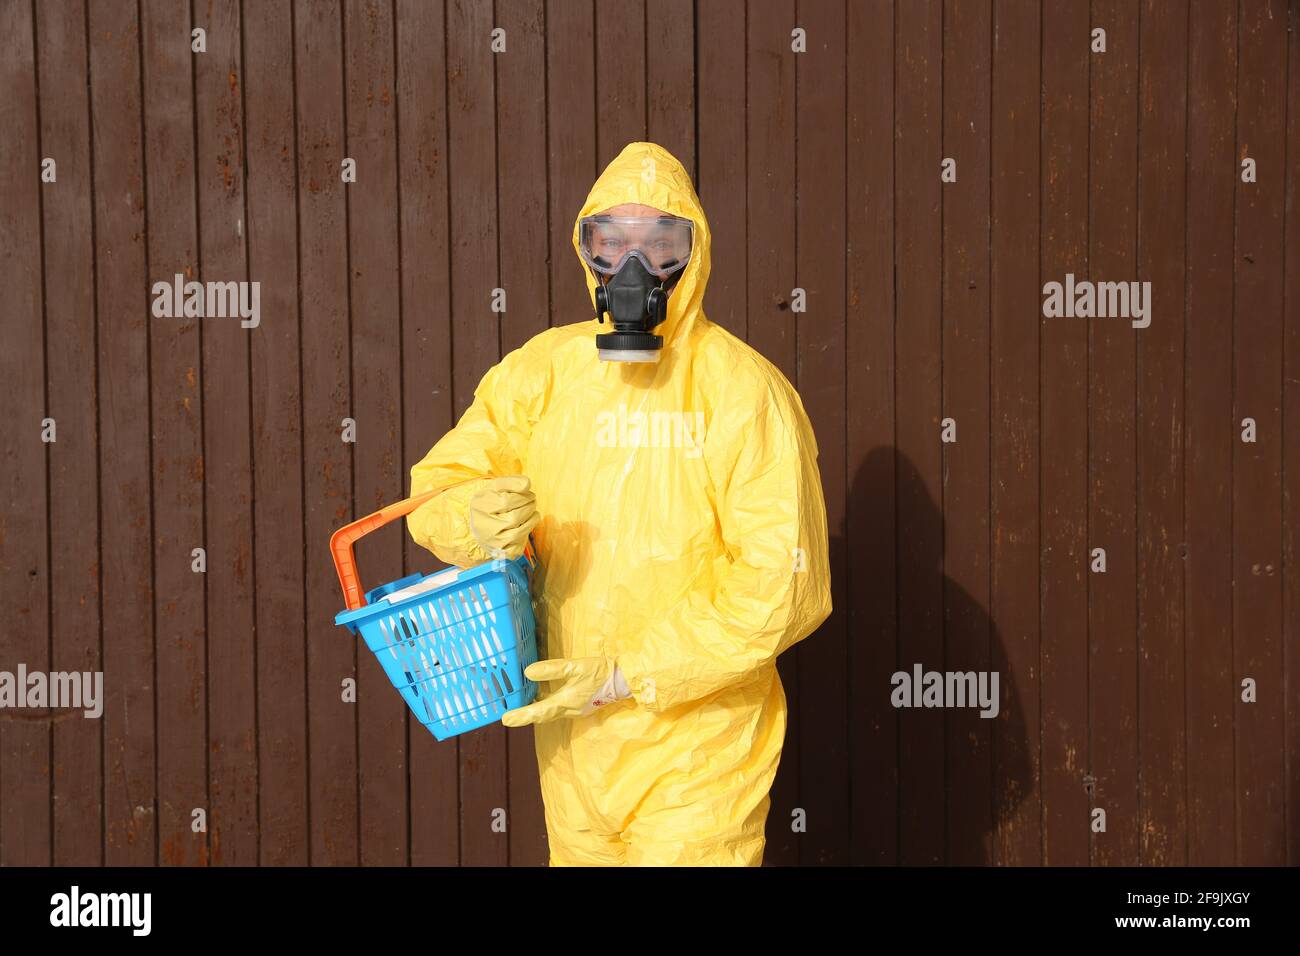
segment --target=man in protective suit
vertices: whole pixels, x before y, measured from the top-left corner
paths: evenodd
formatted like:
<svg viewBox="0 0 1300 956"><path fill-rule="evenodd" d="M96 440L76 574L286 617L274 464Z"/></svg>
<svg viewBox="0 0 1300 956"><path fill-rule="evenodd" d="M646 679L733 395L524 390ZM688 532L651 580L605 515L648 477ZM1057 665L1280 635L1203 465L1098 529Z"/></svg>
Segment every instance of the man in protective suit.
<svg viewBox="0 0 1300 956"><path fill-rule="evenodd" d="M540 682L538 702L506 713L506 726L533 724L552 865L760 865L765 822L786 728L786 701L775 663L779 654L815 630L831 611L827 525L813 430L798 395L780 371L751 347L705 317L701 305L710 271L710 228L687 173L671 153L652 143L632 143L600 174L575 222L574 241L594 305L609 316L546 329L487 371L461 419L412 470L412 494L439 492L407 518L411 536L445 562L466 568L500 556L517 557L531 532L541 565L533 584L541 658L525 675Z"/></svg>

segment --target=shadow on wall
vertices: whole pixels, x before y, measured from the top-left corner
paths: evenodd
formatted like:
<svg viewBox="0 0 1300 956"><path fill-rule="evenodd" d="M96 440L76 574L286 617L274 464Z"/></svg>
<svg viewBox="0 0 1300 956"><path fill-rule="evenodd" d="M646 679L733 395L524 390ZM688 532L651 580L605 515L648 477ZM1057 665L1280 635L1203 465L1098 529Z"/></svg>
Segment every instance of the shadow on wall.
<svg viewBox="0 0 1300 956"><path fill-rule="evenodd" d="M1037 716L1024 714L1000 629L988 613L988 595L973 595L944 573L944 518L915 465L897 448L880 446L867 455L853 482L848 500L855 540L831 536L832 568L849 576L835 590L844 602L850 666L848 746L842 748L853 764L847 862L858 864L955 865L1038 864L1038 828L1038 805L1025 802L1035 785L1028 727L1037 727ZM925 687L913 688L916 665L926 671L982 674L984 691L997 700L997 716L981 717L982 705L933 707L916 705ZM991 560L987 544L980 540L966 559ZM908 690L909 707L894 707L894 699ZM1025 583L1037 608L1037 580ZM899 688L893 675L905 673L908 683ZM795 761L783 762L782 770L793 773Z"/></svg>

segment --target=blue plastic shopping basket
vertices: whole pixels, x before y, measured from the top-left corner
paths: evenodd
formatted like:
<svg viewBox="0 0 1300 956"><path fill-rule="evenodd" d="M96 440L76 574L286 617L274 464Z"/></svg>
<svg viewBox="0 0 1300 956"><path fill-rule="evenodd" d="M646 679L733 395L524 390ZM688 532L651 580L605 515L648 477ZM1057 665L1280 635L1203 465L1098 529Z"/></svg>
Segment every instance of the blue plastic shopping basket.
<svg viewBox="0 0 1300 956"><path fill-rule="evenodd" d="M392 504L333 533L330 547L348 608L336 615L336 623L361 636L416 717L439 741L497 722L505 711L532 703L536 696L536 684L523 676L525 667L537 660L536 627L529 586L538 562L530 539L521 558L493 560L468 570L453 568L427 575L416 573L362 594L352 547L359 538L407 514L433 496L431 492Z"/></svg>

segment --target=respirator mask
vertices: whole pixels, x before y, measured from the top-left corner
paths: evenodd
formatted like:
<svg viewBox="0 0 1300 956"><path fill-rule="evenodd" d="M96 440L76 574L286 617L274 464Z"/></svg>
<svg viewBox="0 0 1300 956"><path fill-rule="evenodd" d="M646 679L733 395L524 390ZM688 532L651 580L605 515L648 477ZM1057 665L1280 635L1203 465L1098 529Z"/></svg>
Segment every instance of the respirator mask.
<svg viewBox="0 0 1300 956"><path fill-rule="evenodd" d="M658 362L664 339L652 331L666 319L669 295L690 259L694 224L689 220L665 215L657 217L630 217L599 215L581 218L579 225L579 246L584 262L595 272L598 283L595 293L597 317L601 323L608 312L615 331L596 336L599 358L609 361Z"/></svg>

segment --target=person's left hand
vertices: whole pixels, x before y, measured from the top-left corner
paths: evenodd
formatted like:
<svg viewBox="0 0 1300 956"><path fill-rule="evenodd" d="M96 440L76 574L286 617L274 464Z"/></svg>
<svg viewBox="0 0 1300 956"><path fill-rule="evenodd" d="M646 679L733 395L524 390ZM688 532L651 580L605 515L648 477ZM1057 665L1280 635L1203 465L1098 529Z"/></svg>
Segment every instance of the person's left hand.
<svg viewBox="0 0 1300 956"><path fill-rule="evenodd" d="M555 683L550 692L532 704L505 712L501 720L503 726L514 727L547 722L566 717L571 718L589 715L599 707L632 696L622 674L613 660L605 656L573 659L553 659L534 662L525 669L525 676L530 680Z"/></svg>

